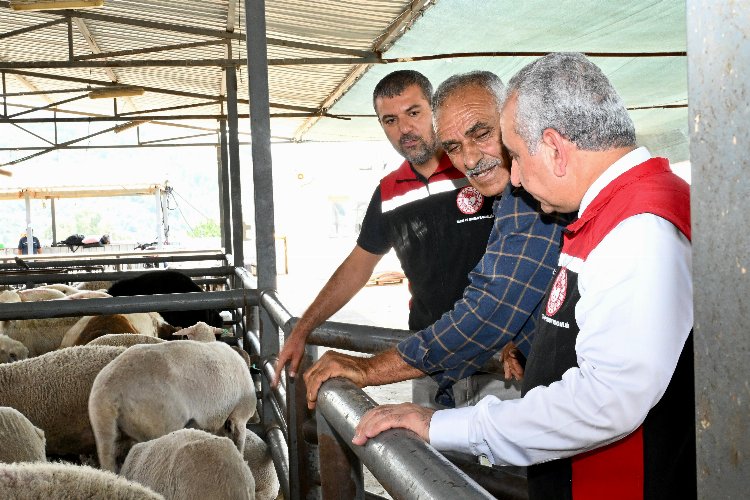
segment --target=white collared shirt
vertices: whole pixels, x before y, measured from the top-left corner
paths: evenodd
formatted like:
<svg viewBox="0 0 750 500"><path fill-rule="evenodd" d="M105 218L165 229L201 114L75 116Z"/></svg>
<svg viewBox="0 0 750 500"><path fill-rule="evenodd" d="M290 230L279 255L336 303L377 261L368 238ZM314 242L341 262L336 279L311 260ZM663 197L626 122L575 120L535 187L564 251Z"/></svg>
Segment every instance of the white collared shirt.
<svg viewBox="0 0 750 500"><path fill-rule="evenodd" d="M570 456L616 441L636 429L665 392L693 323L691 264L691 246L686 237L671 223L653 214L644 213L626 219L613 229L589 255L579 272L578 286L581 297L575 309L576 322L580 328L576 343L577 366L566 371L560 381L533 389L520 400L505 401L489 396L473 407L436 411L430 423L430 443L438 449L485 455L494 464L528 465ZM595 197L618 176L651 157L647 149L638 147L611 165L589 188L582 199L579 215L583 213Z"/></svg>

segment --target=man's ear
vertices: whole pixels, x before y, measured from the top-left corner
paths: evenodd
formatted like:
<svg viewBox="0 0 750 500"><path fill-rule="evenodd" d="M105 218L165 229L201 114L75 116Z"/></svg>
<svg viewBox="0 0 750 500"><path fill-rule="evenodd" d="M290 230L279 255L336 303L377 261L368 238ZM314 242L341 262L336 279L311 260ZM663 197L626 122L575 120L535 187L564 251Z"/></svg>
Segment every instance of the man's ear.
<svg viewBox="0 0 750 500"><path fill-rule="evenodd" d="M557 130L550 128L543 130L542 139L542 143L547 146L553 163L553 171L556 176L561 177L565 176L567 172L569 156L568 146L568 142Z"/></svg>

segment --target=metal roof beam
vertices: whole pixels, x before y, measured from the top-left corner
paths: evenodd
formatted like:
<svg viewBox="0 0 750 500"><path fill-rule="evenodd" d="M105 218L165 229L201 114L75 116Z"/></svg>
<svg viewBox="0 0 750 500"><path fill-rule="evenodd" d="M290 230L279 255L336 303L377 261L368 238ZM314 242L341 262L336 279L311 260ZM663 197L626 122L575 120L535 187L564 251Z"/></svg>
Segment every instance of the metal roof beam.
<svg viewBox="0 0 750 500"><path fill-rule="evenodd" d="M128 55L134 55L184 49L218 45L224 45L226 42L222 40L211 40L198 42L167 45L141 49L136 49L108 52L104 52L87 55L73 57L73 61L80 61L98 59L113 57L118 57Z"/></svg>
<svg viewBox="0 0 750 500"><path fill-rule="evenodd" d="M140 27L223 39L246 41L246 34L238 33L196 27L192 26L116 16L81 10L62 10L58 11L45 11L45 15L68 16L116 24ZM372 52L312 43L294 41L268 37L266 40L268 45L302 49L330 53L351 55L364 57L373 55ZM0 7L4 5L9 6L9 2L0 0Z"/></svg>
<svg viewBox="0 0 750 500"><path fill-rule="evenodd" d="M23 79L28 87L38 90L25 77L48 79L78 83L104 86L108 87L115 86L111 82L58 75L32 72L15 70L6 70L5 72ZM219 103L226 99L224 96L216 96L205 94L172 90L155 87L151 87L138 85L145 90L143 91L183 97L190 97L198 99L211 99ZM277 103L270 103L271 107L279 109L287 109L295 111L302 111L317 112L317 109ZM245 99L238 99L237 102L243 104L249 104L249 101Z"/></svg>
<svg viewBox="0 0 750 500"><path fill-rule="evenodd" d="M373 44L372 49L373 53L379 55L387 50L394 41L398 39L433 2L433 0L413 0ZM320 105L318 116L308 119L298 127L294 135L295 141L301 141L303 136L319 119L319 115L326 112L332 106L370 69L370 64L356 66L343 81L339 83L336 87Z"/></svg>
<svg viewBox="0 0 750 500"><path fill-rule="evenodd" d="M41 107L37 107L20 112L10 115L9 115L4 118L10 119L14 119L19 116L26 114L48 109L52 107L79 100L88 96L82 95L60 101L54 102Z"/></svg>
<svg viewBox="0 0 750 500"><path fill-rule="evenodd" d="M59 24L66 23L68 19L64 18L54 20L39 24L23 28L0 34L0 40L12 37L18 35L42 29Z"/></svg>

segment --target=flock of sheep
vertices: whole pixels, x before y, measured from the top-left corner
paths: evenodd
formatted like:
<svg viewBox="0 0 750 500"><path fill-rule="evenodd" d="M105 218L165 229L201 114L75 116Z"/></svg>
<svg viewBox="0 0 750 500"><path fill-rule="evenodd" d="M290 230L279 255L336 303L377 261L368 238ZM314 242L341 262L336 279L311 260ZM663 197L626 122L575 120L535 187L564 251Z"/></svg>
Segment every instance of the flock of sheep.
<svg viewBox="0 0 750 500"><path fill-rule="evenodd" d="M178 331L186 340L163 340L177 330L157 313L134 313L91 317L0 321L0 498L31 499L41 498L176 499L276 499L280 488L266 442L248 430L246 425L256 412L256 395L246 353L214 339L219 330L202 321ZM0 292L0 302L71 300L110 296L104 291L83 290L65 285L49 285L27 290Z"/></svg>

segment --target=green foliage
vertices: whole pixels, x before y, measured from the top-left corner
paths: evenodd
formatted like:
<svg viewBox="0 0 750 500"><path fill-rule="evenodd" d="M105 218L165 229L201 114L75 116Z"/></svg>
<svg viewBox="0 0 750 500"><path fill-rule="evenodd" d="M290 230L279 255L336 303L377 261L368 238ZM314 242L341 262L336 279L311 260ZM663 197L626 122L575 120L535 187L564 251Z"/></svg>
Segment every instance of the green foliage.
<svg viewBox="0 0 750 500"><path fill-rule="evenodd" d="M220 227L217 221L211 219L207 219L197 225L188 233L190 237L196 238L215 237L220 237L221 235Z"/></svg>

